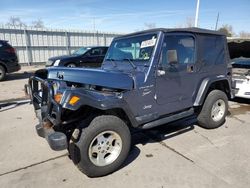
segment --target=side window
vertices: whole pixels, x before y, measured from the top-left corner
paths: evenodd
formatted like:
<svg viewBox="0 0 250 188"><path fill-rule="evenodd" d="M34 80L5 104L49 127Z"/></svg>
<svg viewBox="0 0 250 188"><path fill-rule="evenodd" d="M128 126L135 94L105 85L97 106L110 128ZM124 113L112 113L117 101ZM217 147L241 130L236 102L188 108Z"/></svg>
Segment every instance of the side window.
<svg viewBox="0 0 250 188"><path fill-rule="evenodd" d="M193 37L192 36L176 35L166 35L164 40L161 57L161 62L162 66L167 66L169 62L168 63L167 55L167 51L170 50L176 50L177 54L177 59L179 64L191 64L195 62L195 42Z"/></svg>
<svg viewBox="0 0 250 188"><path fill-rule="evenodd" d="M101 51L101 55L105 56L106 52L107 52L108 48L102 48Z"/></svg>
<svg viewBox="0 0 250 188"><path fill-rule="evenodd" d="M91 57L92 56L96 56L101 55L101 49L95 48L97 49L92 49L90 52Z"/></svg>

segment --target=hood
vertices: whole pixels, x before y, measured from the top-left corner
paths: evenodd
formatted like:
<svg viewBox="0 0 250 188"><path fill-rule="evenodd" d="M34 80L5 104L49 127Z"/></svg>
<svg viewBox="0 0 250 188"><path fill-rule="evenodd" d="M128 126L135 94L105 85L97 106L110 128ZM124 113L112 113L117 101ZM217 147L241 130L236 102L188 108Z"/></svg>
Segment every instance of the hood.
<svg viewBox="0 0 250 188"><path fill-rule="evenodd" d="M112 71L100 69L96 69L74 68L67 68L61 67L63 68L55 67L57 68L52 67L47 69L48 71L48 79L62 80L72 82L78 83L95 85L100 86L117 89L124 89L129 90L133 89L134 85L134 82L132 76L126 73Z"/></svg>
<svg viewBox="0 0 250 188"><path fill-rule="evenodd" d="M63 55L61 56L57 56L49 58L49 60L54 61L59 60L57 59L62 60L63 60L75 58L80 57L77 55Z"/></svg>

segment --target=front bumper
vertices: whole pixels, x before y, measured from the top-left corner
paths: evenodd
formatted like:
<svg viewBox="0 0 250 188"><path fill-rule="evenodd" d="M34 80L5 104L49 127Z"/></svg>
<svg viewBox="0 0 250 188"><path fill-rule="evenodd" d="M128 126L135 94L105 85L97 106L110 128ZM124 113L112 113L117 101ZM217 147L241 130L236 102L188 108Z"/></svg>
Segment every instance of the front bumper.
<svg viewBox="0 0 250 188"><path fill-rule="evenodd" d="M55 131L54 128L55 127L61 124L61 107L53 98L54 94L52 86L50 83L38 77L31 76L29 80L29 96L30 94L31 101L35 109L36 115L39 121L39 123L36 127L37 134L42 137L46 139L51 148L52 149L57 151L60 150L67 149L67 138L65 134L64 133Z"/></svg>
<svg viewBox="0 0 250 188"><path fill-rule="evenodd" d="M61 132L56 132L51 126L51 122L47 121L43 121L37 125L36 126L36 130L38 135L41 137L45 138L47 141L52 150L58 151L62 150L67 149L68 145L67 138L65 134Z"/></svg>

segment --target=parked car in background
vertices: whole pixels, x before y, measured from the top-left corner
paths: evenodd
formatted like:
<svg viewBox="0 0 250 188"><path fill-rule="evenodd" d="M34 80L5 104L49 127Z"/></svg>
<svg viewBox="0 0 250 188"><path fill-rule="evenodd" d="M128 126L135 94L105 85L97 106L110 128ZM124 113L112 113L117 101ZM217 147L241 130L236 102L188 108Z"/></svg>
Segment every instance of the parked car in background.
<svg viewBox="0 0 250 188"><path fill-rule="evenodd" d="M235 96L238 97L250 99L250 58L237 58L232 60L233 74L233 79L236 85L236 91Z"/></svg>
<svg viewBox="0 0 250 188"><path fill-rule="evenodd" d="M56 57L49 58L46 64L47 67L52 66L57 66L76 67L100 67L103 60L107 51L108 47L102 46L98 46L100 47L84 47L80 48L72 53L71 55L58 56Z"/></svg>
<svg viewBox="0 0 250 188"><path fill-rule="evenodd" d="M10 73L18 71L21 67L19 63L18 62L18 58L16 52L16 50L7 42L9 41L1 40L0 41L0 81L4 80L6 75L6 73Z"/></svg>

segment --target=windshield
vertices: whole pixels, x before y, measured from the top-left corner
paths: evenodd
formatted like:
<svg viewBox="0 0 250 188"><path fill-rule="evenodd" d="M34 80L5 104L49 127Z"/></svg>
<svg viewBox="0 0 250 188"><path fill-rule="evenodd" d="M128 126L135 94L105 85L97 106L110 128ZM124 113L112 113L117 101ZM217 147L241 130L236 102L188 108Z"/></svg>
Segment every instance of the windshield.
<svg viewBox="0 0 250 188"><path fill-rule="evenodd" d="M125 60L134 61L140 61L144 63L149 61L153 52L156 42L157 38L157 34L144 34L146 35L134 36L127 38L118 39L113 41L110 47L106 56L105 60L110 61L108 60L115 61L121 61Z"/></svg>
<svg viewBox="0 0 250 188"><path fill-rule="evenodd" d="M75 55L82 55L91 48L81 47L83 48L80 48L76 50L71 54Z"/></svg>

